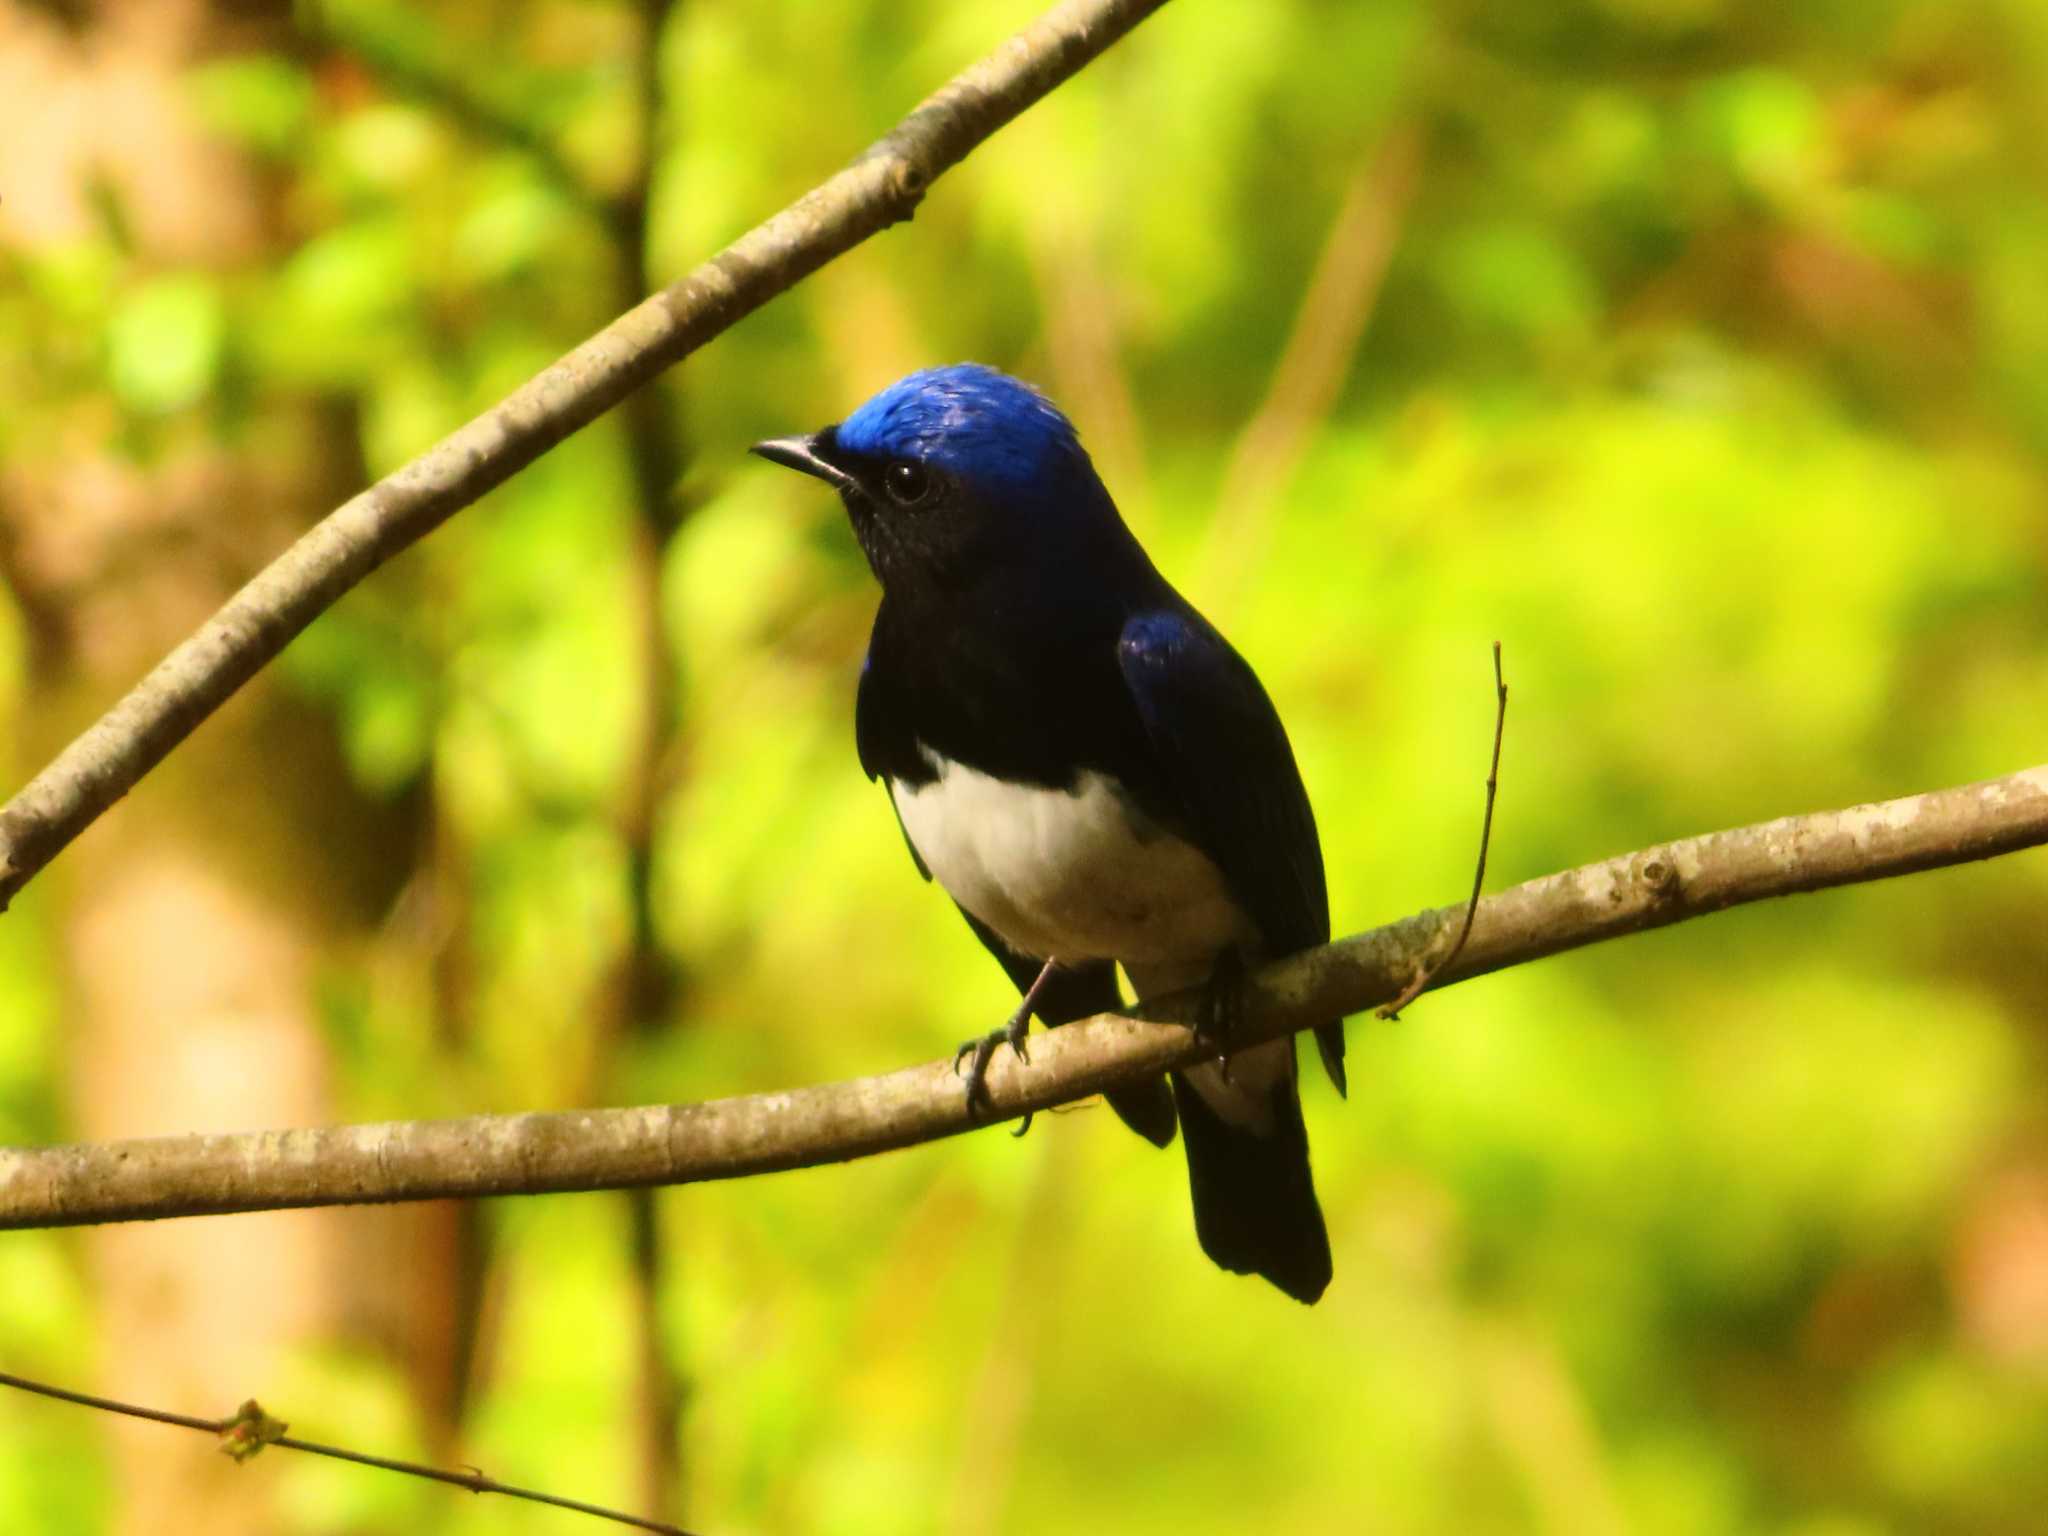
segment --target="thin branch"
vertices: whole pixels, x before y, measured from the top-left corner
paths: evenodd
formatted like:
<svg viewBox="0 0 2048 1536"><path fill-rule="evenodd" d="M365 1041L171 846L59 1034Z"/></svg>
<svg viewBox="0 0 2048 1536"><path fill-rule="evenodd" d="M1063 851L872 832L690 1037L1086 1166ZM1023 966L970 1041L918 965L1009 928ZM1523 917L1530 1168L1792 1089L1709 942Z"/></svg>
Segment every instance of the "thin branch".
<svg viewBox="0 0 2048 1536"><path fill-rule="evenodd" d="M1439 961L1417 969L1413 978L1395 999L1376 1008L1376 1018L1393 1020L1459 958L1470 936L1484 886L1497 793L1500 758L1503 741L1508 692L1502 672L1502 646L1497 639L1491 646L1496 683L1496 714L1489 771L1486 781L1481 836L1471 894L1465 908L1464 921L1452 945Z"/></svg>
<svg viewBox="0 0 2048 1536"><path fill-rule="evenodd" d="M160 1410L50 1385L10 1373L0 1372L0 1385L101 1411L212 1434L237 1461L247 1460L266 1444L451 1485L477 1494L490 1493L585 1514L664 1536L691 1536L681 1527L580 1501L501 1483L472 1469L459 1472L308 1441L284 1434L284 1425L268 1417L252 1399L227 1418L211 1419Z"/></svg>
<svg viewBox="0 0 2048 1536"><path fill-rule="evenodd" d="M658 374L827 262L889 225L909 219L932 182L988 137L1126 34L1165 0L1063 0L1045 15L928 98L850 165L671 286L646 300L527 382L505 400L341 506L280 555L0 810L0 907L327 607L366 575Z"/></svg>
<svg viewBox="0 0 2048 1536"><path fill-rule="evenodd" d="M1028 1065L1002 1053L987 1075L991 1107L970 1114L958 1079L945 1059L874 1078L690 1105L543 1113L0 1151L0 1229L441 1197L542 1193L705 1181L837 1162L960 1133L1193 1063L1202 1053L1191 1030L1202 997L1189 991L1144 1008L1141 1016L1102 1015L1037 1038ZM1480 902L1465 949L1439 980L1448 983L1741 904L1983 859L2048 842L2048 765L1982 783L1667 843L1526 883ZM1464 903L1430 911L1290 957L1249 978L1239 1030L1249 1045L1392 999L1460 916Z"/></svg>

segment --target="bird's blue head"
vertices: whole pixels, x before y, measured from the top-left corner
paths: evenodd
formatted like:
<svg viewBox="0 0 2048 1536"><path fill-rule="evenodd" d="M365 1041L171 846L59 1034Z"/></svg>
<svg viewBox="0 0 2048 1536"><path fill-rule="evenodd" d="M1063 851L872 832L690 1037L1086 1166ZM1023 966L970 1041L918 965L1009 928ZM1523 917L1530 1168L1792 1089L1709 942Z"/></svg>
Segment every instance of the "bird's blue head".
<svg viewBox="0 0 2048 1536"><path fill-rule="evenodd" d="M844 452L874 459L912 461L986 487L1028 491L1092 472L1072 424L1045 396L1023 382L980 364L959 364L915 372L871 397L836 428L836 443Z"/></svg>
<svg viewBox="0 0 2048 1536"><path fill-rule="evenodd" d="M1032 386L980 364L958 364L912 373L870 398L841 423L807 436L756 443L756 454L827 481L839 489L865 553L885 589L922 581L951 581L978 562L1080 558L1080 545L1130 540L1068 418Z"/></svg>

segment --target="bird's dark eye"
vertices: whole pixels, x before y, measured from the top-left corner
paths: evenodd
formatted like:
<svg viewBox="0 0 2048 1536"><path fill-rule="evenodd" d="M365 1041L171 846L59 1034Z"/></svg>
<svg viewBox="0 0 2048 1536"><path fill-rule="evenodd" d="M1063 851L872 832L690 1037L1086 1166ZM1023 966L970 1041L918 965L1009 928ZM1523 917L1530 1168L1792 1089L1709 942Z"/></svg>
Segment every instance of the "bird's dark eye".
<svg viewBox="0 0 2048 1536"><path fill-rule="evenodd" d="M931 488L931 476L924 466L912 461L900 460L888 464L883 473L884 485L891 499L901 506L915 506L929 495Z"/></svg>

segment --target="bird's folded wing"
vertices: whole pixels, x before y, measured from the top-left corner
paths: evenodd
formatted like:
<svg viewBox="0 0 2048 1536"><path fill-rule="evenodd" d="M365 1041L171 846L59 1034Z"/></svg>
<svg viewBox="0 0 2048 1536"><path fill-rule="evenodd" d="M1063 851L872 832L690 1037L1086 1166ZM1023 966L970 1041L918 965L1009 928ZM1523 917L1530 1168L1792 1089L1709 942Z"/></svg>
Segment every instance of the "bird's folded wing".
<svg viewBox="0 0 2048 1536"><path fill-rule="evenodd" d="M1233 895L1246 907L1275 956L1327 942L1330 930L1324 869L1313 814L1279 716L1251 668L1209 624L1192 611L1163 609L1139 614L1126 623L1119 641L1119 666L1156 754L1163 781L1195 842L1217 863ZM1316 1031L1324 1063L1340 1090L1344 1089L1342 1028L1334 1023Z"/></svg>

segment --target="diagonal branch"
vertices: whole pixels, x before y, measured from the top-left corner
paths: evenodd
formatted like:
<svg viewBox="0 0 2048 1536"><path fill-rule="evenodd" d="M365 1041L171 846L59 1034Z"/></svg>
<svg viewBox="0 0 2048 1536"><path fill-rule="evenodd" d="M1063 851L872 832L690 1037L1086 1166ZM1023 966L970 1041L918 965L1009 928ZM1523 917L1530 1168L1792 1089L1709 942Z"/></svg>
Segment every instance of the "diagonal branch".
<svg viewBox="0 0 2048 1536"><path fill-rule="evenodd" d="M395 555L667 368L824 264L884 228L910 218L931 183L987 138L1122 37L1165 0L1065 0L932 95L845 169L546 368L506 399L338 508L278 557L0 810L0 910L43 867L344 592Z"/></svg>
<svg viewBox="0 0 2048 1536"><path fill-rule="evenodd" d="M246 1461L268 1444L458 1487L474 1493L492 1493L588 1515L666 1536L691 1536L682 1527L569 1498L501 1483L472 1468L459 1472L301 1439L285 1433L289 1426L268 1416L252 1398L234 1414L218 1420L161 1410L63 1388L0 1371L0 1386L110 1413L216 1435L220 1448L238 1462Z"/></svg>
<svg viewBox="0 0 2048 1536"><path fill-rule="evenodd" d="M841 1161L973 1130L958 1079L943 1060L868 1079L691 1105L530 1114L0 1151L0 1229L438 1197L542 1193L715 1180ZM1436 986L1745 903L1958 864L2048 843L2048 765L1991 781L1667 843L1526 883L1481 902L1466 944ZM1268 967L1248 984L1239 1038L1249 1045L1389 1000L1466 913L1463 901L1335 942ZM1199 996L1184 992L1145 1009L1143 1018L1108 1015L1062 1027L1035 1043L1029 1065L1001 1056L987 1077L996 1120L1013 1118L1192 1062L1200 1055L1190 1030Z"/></svg>

